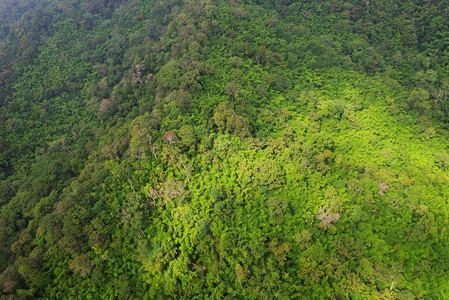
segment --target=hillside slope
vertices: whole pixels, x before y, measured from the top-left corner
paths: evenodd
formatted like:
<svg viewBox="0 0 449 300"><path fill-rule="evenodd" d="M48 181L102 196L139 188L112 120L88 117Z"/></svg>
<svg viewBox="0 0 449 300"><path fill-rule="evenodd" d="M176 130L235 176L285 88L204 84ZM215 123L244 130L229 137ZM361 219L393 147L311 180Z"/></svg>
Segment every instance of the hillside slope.
<svg viewBox="0 0 449 300"><path fill-rule="evenodd" d="M212 298L387 299L444 298L449 296L449 159L448 146L449 42L448 1L354 2L264 1L59 1L6 1L0 5L0 284L1 299L55 298L121 299Z"/></svg>

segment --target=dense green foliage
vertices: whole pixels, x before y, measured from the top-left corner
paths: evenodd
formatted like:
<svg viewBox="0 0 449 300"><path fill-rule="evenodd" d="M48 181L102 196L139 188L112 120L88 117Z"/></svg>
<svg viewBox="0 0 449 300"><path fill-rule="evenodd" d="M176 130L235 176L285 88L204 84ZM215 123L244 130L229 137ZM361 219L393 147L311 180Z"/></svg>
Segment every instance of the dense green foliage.
<svg viewBox="0 0 449 300"><path fill-rule="evenodd" d="M24 1L4 0L0 4L0 299L117 299L190 298L311 299L441 299L449 297L449 1L381 1L201 0Z"/></svg>

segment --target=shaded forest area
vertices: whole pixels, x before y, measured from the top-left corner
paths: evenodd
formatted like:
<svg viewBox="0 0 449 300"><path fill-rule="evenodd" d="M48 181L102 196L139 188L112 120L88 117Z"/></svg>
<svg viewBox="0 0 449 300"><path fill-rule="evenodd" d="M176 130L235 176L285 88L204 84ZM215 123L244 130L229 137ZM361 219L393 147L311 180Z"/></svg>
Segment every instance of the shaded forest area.
<svg viewBox="0 0 449 300"><path fill-rule="evenodd" d="M2 0L0 8L0 299L168 299L236 298L263 299L440 299L449 297L449 1L415 0L401 1L179 0L46 0L42 1Z"/></svg>

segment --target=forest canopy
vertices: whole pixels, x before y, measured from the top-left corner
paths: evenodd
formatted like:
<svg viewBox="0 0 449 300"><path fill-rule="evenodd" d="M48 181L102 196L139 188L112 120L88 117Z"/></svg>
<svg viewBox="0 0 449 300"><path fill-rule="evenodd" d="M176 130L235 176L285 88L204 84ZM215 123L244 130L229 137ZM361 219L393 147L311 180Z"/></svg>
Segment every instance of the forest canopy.
<svg viewBox="0 0 449 300"><path fill-rule="evenodd" d="M446 299L449 293L449 1L407 1L178 0L4 0L0 2L0 299L201 299L205 298L274 299Z"/></svg>

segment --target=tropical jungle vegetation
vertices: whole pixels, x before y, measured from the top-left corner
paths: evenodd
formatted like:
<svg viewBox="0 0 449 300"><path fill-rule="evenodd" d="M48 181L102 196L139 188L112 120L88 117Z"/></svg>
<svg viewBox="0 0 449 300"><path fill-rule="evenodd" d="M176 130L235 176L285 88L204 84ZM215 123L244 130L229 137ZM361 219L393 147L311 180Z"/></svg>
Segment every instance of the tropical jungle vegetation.
<svg viewBox="0 0 449 300"><path fill-rule="evenodd" d="M449 299L449 0L327 0L1 0L0 5L0 299Z"/></svg>

